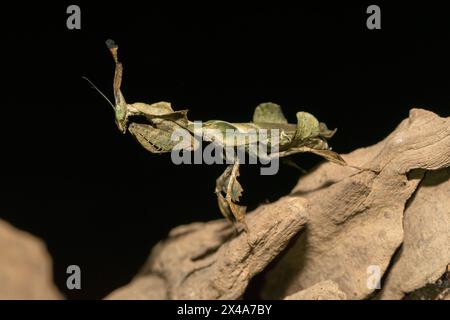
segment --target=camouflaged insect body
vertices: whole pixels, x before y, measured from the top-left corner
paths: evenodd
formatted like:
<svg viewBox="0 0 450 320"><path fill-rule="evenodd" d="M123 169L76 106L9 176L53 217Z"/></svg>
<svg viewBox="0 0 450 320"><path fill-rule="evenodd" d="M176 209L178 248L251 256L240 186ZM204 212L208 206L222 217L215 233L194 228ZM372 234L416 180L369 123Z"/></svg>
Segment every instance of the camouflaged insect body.
<svg viewBox="0 0 450 320"><path fill-rule="evenodd" d="M194 137L220 145L224 148L231 147L244 147L246 152L251 152L250 144L256 143L266 145L271 152L268 158L283 157L298 153L310 152L321 156L328 160L341 165L346 165L345 161L335 152L329 148L327 140L333 136L336 130L329 130L325 124L320 122L312 115L306 112L297 112L296 117L296 123L289 123L283 113L280 106L274 103L264 103L257 106L254 112L252 121L243 123L232 123L220 120L213 120L202 122L201 126L188 120L187 110L174 111L169 102L159 102L151 104L139 103L127 104L121 90L121 84L123 68L118 59L117 52L118 48L113 41L108 40L107 44L113 56L116 65L114 78L115 114L117 126L122 133L130 132L145 149L152 153L165 153L173 151L180 141L173 139L174 132L178 130L186 130L193 140L189 143L193 149L195 142ZM245 221L245 214L246 208L237 204L244 190L237 179L239 175L239 158L233 164L229 165L221 176L217 179L215 191L217 195L219 207L222 213L228 220L241 223L246 231L249 231ZM235 137L227 135L227 129L248 138L238 141L242 145L238 145ZM272 145L272 134L278 134L277 145ZM256 131L256 135L245 135ZM263 135L261 129L265 129ZM256 154L258 158L262 154Z"/></svg>

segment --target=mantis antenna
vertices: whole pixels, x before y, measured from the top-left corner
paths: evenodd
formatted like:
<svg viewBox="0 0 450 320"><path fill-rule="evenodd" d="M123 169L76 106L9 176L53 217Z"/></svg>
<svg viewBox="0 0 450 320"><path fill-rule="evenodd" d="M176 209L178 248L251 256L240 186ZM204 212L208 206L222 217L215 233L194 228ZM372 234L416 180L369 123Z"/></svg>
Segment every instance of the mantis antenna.
<svg viewBox="0 0 450 320"><path fill-rule="evenodd" d="M99 89L86 77L82 76L83 79L90 83L93 88L110 104L112 107L114 111L115 109L115 108L111 101L107 98L105 94Z"/></svg>

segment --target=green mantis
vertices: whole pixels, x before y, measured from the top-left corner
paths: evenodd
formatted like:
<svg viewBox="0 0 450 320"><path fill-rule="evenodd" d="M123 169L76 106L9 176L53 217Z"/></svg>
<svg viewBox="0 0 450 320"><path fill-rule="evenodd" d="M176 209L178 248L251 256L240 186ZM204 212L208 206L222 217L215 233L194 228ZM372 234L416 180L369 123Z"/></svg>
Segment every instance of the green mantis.
<svg viewBox="0 0 450 320"><path fill-rule="evenodd" d="M174 139L175 133L182 130L186 133L188 137L186 150L192 150L197 137L221 147L225 150L233 149L239 147L247 154L265 161L270 161L295 154L308 152L316 154L332 162L342 165L347 165L340 155L330 149L327 142L337 130L329 130L326 125L307 112L297 112L297 124L288 123L279 105L272 103L264 103L257 106L254 112L252 121L244 123L232 123L220 120L214 120L203 122L200 126L188 119L187 114L188 110L174 111L169 102L159 102L151 104L139 103L128 104L121 91L121 85L123 69L122 65L118 58L118 47L112 40L108 40L107 45L112 54L115 64L115 73L113 85L115 101L114 110L117 127L123 133L130 132L146 150L152 153L165 153L178 151L179 140ZM228 161L229 165L223 173L216 181L215 191L221 213L230 221L242 225L245 231L249 232L245 219L246 207L237 204L244 190L237 179L239 175L239 167L242 161L239 157L235 157ZM226 134L230 132L234 132L245 137L237 144L235 137ZM270 152L258 153L257 145L262 145L270 148Z"/></svg>

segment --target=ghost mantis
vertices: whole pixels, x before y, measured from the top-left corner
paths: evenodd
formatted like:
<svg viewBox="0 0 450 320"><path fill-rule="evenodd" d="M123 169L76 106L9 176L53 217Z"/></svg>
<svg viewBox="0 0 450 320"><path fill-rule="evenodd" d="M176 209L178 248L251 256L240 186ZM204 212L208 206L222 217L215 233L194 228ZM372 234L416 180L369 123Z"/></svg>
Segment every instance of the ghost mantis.
<svg viewBox="0 0 450 320"><path fill-rule="evenodd" d="M254 112L252 121L244 123L232 123L220 120L205 121L201 126L202 138L220 145L225 149L230 146L230 142L225 138L208 135L211 130L222 132L229 130L234 130L240 133L244 133L261 129L270 130L276 129L277 139L276 151L263 156L267 159L281 158L300 153L313 153L339 165L348 166L342 157L330 148L327 141L335 134L336 130L329 130L326 125L307 112L297 112L297 124L288 123L279 105L272 103L264 103L257 106ZM113 86L115 104L111 104L114 110L116 126L124 134L131 133L138 142L147 150L152 153L167 153L172 151L176 148L178 141L172 139L174 131L182 129L187 131L193 138L199 134L194 131L194 123L187 118L187 110L174 111L169 102L160 102L149 104L139 102L130 104L127 103L121 91L123 67L118 58L118 47L112 40L108 40L106 44L111 53L115 63L115 72ZM217 196L219 208L224 217L234 224L239 223L247 233L249 230L245 218L246 207L237 204L244 190L238 181L240 161L237 157L233 163L228 166L219 178L217 178L215 192ZM250 142L244 142L244 149L247 153L251 152ZM256 141L270 146L269 137L265 137L263 141ZM142 120L138 122L132 120L138 117ZM257 158L262 156L256 153Z"/></svg>

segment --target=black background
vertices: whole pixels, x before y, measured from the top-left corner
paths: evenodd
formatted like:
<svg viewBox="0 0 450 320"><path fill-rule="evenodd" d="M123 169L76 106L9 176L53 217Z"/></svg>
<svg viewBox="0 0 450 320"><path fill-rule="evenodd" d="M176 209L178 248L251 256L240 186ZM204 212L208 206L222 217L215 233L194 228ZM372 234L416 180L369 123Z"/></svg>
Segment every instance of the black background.
<svg viewBox="0 0 450 320"><path fill-rule="evenodd" d="M250 120L255 106L260 102L271 101L281 104L288 118L293 121L298 110L309 111L332 128L340 128L331 142L334 150L343 153L375 143L392 131L413 106L429 109L443 116L450 115L450 51L450 14L443 5L405 2L396 6L379 3L382 14L382 30L367 30L366 23L368 3L353 6L337 3L298 4L294 7L277 7L261 5L246 8L217 3L213 6L147 5L129 2L124 3L100 2L96 4L75 1L50 4L17 4L2 8L2 60L1 147L1 186L0 217L44 239L54 260L54 277L60 289L70 298L99 298L128 282L144 262L152 246L178 224L221 218L213 191L215 180L225 168L219 165L173 166L169 155L150 155L128 135L122 135L116 128L111 108L80 76L87 76L112 99L113 62L103 42L110 37L118 43L124 68L123 92L128 102L170 101L175 109L189 108L191 120L221 119L240 122ZM243 202L252 208L265 201L272 201L289 192L299 178L299 173L291 167L282 167L277 176L260 176L256 166L244 166L241 171L241 181L245 189ZM82 291L65 289L66 266L78 264L82 271ZM81 6L81 30L68 30L66 8L70 3ZM309 169L321 160L315 156L303 155L295 158L300 165Z"/></svg>

